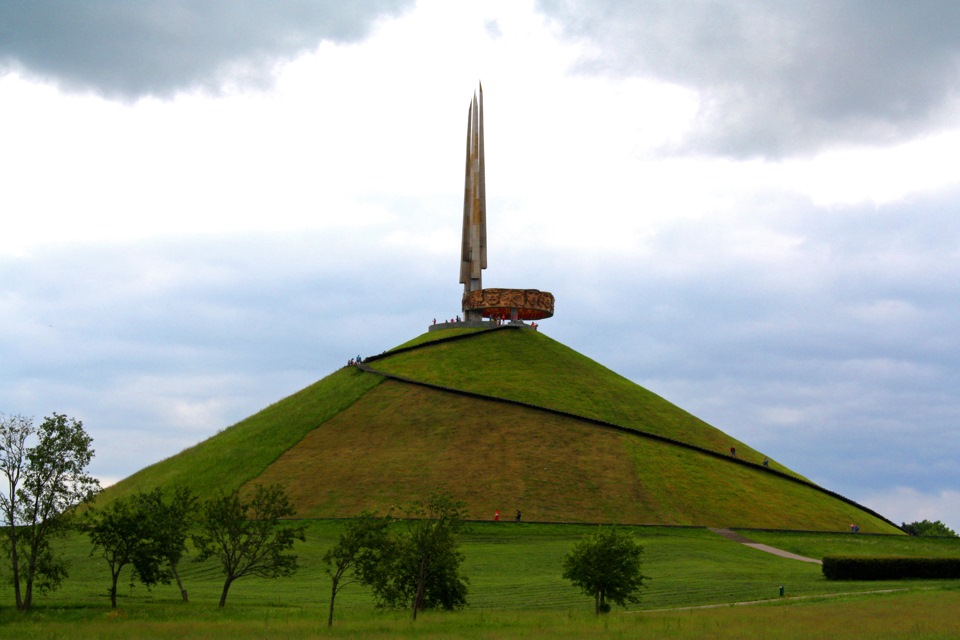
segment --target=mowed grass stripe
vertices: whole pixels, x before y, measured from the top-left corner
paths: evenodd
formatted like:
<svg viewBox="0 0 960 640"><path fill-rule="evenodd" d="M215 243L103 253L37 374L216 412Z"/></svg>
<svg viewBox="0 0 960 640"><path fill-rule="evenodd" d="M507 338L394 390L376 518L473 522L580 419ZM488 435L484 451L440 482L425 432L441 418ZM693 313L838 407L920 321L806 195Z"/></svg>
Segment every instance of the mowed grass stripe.
<svg viewBox="0 0 960 640"><path fill-rule="evenodd" d="M256 479L260 482L285 482L304 516L313 517L358 513L362 508L385 510L443 487L465 502L471 519L491 519L498 507L508 519L519 508L529 520L560 521L581 518L585 521L614 521L619 515L617 507L608 500L597 500L597 494L622 496L617 503L646 503L641 484L635 481L635 466L614 433L591 437L596 431L573 420L495 402L472 399L388 380L289 450Z"/></svg>
<svg viewBox="0 0 960 640"><path fill-rule="evenodd" d="M742 458L760 464L764 455L642 387L541 333L527 330L477 332L465 340L426 344L422 348L397 354L388 353L370 365L377 370L442 386L525 402L648 432L722 453L734 446ZM795 475L801 476L772 460L771 467Z"/></svg>
<svg viewBox="0 0 960 640"><path fill-rule="evenodd" d="M513 405L574 419L590 425L653 440L663 444L691 450L699 454L705 454L728 465L746 466L755 470L762 469L763 474L799 483L836 498L853 508L846 510L854 520L882 521L886 523L888 532L893 533L896 529L896 525L864 507L838 494L833 493L797 476L745 461L738 457L730 456L644 431L625 428L605 421L577 416L546 407L540 407L523 402L439 386L390 373L377 371L366 364L360 364L361 369L401 382L481 400ZM757 493L748 487L748 493ZM875 532L871 527L868 531Z"/></svg>
<svg viewBox="0 0 960 640"><path fill-rule="evenodd" d="M253 482L286 484L303 517L332 517L371 509L383 512L415 495L426 495L441 486L466 503L470 519L491 519L498 508L506 521L520 508L526 520L549 522L606 522L788 528L842 531L853 517L865 532L896 532L889 524L825 493L756 468L732 464L721 458L630 434L598 428L575 419L533 409L388 380L288 449Z"/></svg>

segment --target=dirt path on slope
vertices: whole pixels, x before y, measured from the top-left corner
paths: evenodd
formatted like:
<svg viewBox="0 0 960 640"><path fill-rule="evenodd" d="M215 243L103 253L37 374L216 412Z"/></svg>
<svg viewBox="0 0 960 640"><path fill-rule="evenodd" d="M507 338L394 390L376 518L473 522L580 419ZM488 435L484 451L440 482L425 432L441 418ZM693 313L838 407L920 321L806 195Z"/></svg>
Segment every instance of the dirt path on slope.
<svg viewBox="0 0 960 640"><path fill-rule="evenodd" d="M822 560L802 556L766 545L755 542L729 529L723 528L708 528L713 532L734 542L736 542L755 549L785 558L822 565Z"/></svg>

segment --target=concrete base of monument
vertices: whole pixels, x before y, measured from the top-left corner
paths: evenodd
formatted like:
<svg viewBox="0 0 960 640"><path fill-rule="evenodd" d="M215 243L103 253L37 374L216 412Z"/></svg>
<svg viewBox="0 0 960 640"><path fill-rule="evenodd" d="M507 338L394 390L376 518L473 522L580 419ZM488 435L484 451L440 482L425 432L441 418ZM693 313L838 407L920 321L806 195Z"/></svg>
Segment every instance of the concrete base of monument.
<svg viewBox="0 0 960 640"><path fill-rule="evenodd" d="M465 321L443 322L438 322L429 326L427 331L436 331L450 329L463 329L467 328L486 329L491 329L500 326L513 326L522 328L533 329L528 324L520 320L503 322L499 323L491 320L484 320L482 321Z"/></svg>

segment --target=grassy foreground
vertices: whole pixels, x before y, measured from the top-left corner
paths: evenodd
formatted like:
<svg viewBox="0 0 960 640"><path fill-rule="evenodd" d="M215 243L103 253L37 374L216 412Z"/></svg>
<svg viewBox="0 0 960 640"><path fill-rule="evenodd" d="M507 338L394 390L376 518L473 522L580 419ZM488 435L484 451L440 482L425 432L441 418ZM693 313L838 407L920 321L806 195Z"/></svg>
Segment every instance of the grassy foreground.
<svg viewBox="0 0 960 640"><path fill-rule="evenodd" d="M406 616L392 613L348 617L329 629L322 617L307 609L204 612L185 616L168 608L149 612L125 612L82 617L73 612L13 623L5 615L6 623L0 626L0 638L61 638L75 640L91 638L220 638L226 639L397 638L573 639L590 637L692 639L713 638L805 640L813 638L860 640L867 638L908 638L916 640L952 639L960 636L960 619L954 614L960 602L960 591L937 591L827 599L789 603L683 611L640 613L618 612L599 618L588 612L500 611L473 610L452 614L427 613L412 624Z"/></svg>
<svg viewBox="0 0 960 640"><path fill-rule="evenodd" d="M10 586L0 587L0 638L81 638L200 637L217 638L400 637L567 638L592 636L681 638L958 637L960 626L955 612L960 604L960 581L829 582L822 577L819 566L776 557L728 541L702 528L639 527L630 529L645 546L644 573L652 577L639 607L598 618L592 615L592 602L560 578L562 557L591 526L475 523L464 539L465 573L470 579L469 608L458 613L429 613L411 625L405 612L376 611L368 593L358 586L348 587L338 599L337 622L329 632L325 625L329 583L319 559L340 533L340 521L311 521L307 542L298 549L302 568L295 577L283 580L242 579L233 585L224 611L216 609L222 579L215 564L186 562L181 567L192 602L181 604L172 585L148 591L141 586L121 588L120 609L111 612L106 593L108 578L105 562L89 555L89 542L79 535L65 542L72 573L61 591L37 598L38 608L26 617L12 610ZM744 531L767 544L815 555L858 551L876 554L960 555L960 540ZM766 601L748 606L727 606L747 601ZM783 584L787 598L777 597Z"/></svg>

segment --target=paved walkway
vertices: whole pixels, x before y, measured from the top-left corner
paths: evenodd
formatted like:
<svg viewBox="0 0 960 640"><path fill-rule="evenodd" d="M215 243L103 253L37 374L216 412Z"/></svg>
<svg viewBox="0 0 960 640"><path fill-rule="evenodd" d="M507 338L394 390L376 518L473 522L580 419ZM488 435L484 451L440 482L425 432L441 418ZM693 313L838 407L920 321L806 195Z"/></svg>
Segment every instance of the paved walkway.
<svg viewBox="0 0 960 640"><path fill-rule="evenodd" d="M758 550L782 557L790 559L822 565L822 560L802 556L779 549L755 542L729 529L723 528L710 528L710 530L730 540Z"/></svg>
<svg viewBox="0 0 960 640"><path fill-rule="evenodd" d="M629 611L624 613L639 613L639 614L720 608L736 606L743 606L769 604L776 602L815 599L833 598L864 595L883 594L933 589L930 586L921 588L903 588L861 591L820 594L813 594L801 596L791 596L779 598L771 598L763 600L742 601L683 607Z"/></svg>

